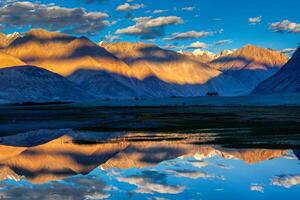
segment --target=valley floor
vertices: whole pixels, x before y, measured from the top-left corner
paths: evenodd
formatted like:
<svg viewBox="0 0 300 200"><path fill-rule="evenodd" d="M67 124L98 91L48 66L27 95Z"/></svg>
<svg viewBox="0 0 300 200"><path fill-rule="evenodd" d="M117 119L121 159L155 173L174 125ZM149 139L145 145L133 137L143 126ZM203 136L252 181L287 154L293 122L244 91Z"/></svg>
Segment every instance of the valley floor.
<svg viewBox="0 0 300 200"><path fill-rule="evenodd" d="M300 106L300 94L298 93L296 94L291 94L269 95L260 95L238 96L215 96L185 97L173 97L157 99L118 99L103 99L88 101L83 101L74 103L74 105L77 105L81 107L89 107L93 106L104 107L168 107L172 107L205 106ZM0 99L0 105L17 104L50 104L71 103L69 102L41 102L37 103L33 102L24 102L26 103L8 101Z"/></svg>
<svg viewBox="0 0 300 200"><path fill-rule="evenodd" d="M89 103L86 105L94 105L106 107L133 107L137 106L142 107L153 107L176 106L236 106L300 106L300 94L288 94L284 95L260 95L238 96L219 96L211 97L207 96L195 97L175 97L160 99L147 99L125 100L105 100Z"/></svg>
<svg viewBox="0 0 300 200"><path fill-rule="evenodd" d="M190 132L192 133L201 129L205 132L220 130L243 129L249 129L254 130L253 134L250 132L243 133L243 137L239 134L230 134L225 137L226 141L232 141L236 144L243 145L243 139L250 142L252 137L257 142L260 136L262 140L267 134L269 143L275 136L281 142L280 136L285 138L287 134L293 137L288 140L293 141L294 136L299 138L300 128L300 106L278 106L258 107L248 106L244 107L240 106L219 106L211 107L207 106L165 107L105 107L97 105L59 104L52 105L6 105L0 106L0 136L12 135L23 132L44 129L71 129L88 132L110 132L117 131L121 132L126 131L134 132L139 131L162 132L166 133L170 132L175 133Z"/></svg>

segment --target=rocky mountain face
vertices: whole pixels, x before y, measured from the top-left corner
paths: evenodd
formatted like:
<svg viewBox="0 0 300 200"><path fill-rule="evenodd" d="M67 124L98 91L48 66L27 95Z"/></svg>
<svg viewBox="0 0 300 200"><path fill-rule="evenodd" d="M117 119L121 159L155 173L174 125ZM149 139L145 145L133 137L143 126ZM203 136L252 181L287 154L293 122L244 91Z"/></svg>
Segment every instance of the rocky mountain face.
<svg viewBox="0 0 300 200"><path fill-rule="evenodd" d="M3 68L13 66L20 66L25 65L25 63L19 59L10 55L9 55L5 53L0 52L0 69Z"/></svg>
<svg viewBox="0 0 300 200"><path fill-rule="evenodd" d="M111 54L88 39L84 37L79 38L57 32L51 32L41 29L33 29L14 41L7 47L2 49L1 51L20 59L28 64L38 66L59 74L65 76L69 75L77 70L81 68L102 69L116 71L120 71L127 66L118 60L115 56Z"/></svg>
<svg viewBox="0 0 300 200"><path fill-rule="evenodd" d="M259 84L257 88L253 91L253 94L278 94L299 93L300 91L300 47L299 47L294 54L290 60L275 74L269 78Z"/></svg>
<svg viewBox="0 0 300 200"><path fill-rule="evenodd" d="M167 94L174 91L173 96L199 96L204 95L208 92L213 91L218 92L222 95L235 95L239 93L243 90L243 86L235 81L232 77L223 76L221 72L201 62L186 55L171 51L159 48L159 47L152 44L121 42L116 43L102 43L101 46L116 56L128 65L133 73L135 78L140 82L144 83L151 82L151 86L155 89L154 83L158 82L160 86L169 88Z"/></svg>
<svg viewBox="0 0 300 200"><path fill-rule="evenodd" d="M70 81L63 77L59 75L37 67L31 66L18 66L16 67L12 67L4 68L0 69L0 78L1 82L0 87L0 99L4 100L4 101L20 103L25 102L54 102L52 101L67 102L90 100L94 97L87 93Z"/></svg>
<svg viewBox="0 0 300 200"><path fill-rule="evenodd" d="M248 94L262 81L268 78L278 71L288 60L287 56L278 51L263 48L250 45L248 45L227 55L218 58L214 60L209 63L212 67L221 71L225 74L231 76L240 81L247 89Z"/></svg>

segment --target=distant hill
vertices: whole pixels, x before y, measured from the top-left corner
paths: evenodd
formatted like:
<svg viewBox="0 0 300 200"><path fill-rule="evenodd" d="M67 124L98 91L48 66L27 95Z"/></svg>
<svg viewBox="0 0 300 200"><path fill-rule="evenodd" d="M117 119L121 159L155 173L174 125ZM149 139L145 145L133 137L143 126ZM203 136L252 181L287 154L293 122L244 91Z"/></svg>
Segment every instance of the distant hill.
<svg viewBox="0 0 300 200"><path fill-rule="evenodd" d="M288 57L282 53L278 51L273 50L259 47L251 45L246 46L232 53L218 58L210 62L209 64L216 69L221 70L224 74L229 75L240 81L247 89L249 93L262 81L268 78L278 71L288 60Z"/></svg>
<svg viewBox="0 0 300 200"><path fill-rule="evenodd" d="M70 81L63 77L59 75L37 67L31 66L20 66L14 67L4 68L0 69L0 78L1 82L0 87L0 99L10 102L22 103L23 102L70 102L77 101L92 100L93 96L87 93Z"/></svg>
<svg viewBox="0 0 300 200"><path fill-rule="evenodd" d="M257 88L253 91L253 94L276 94L295 93L299 93L300 91L300 47L299 47L294 54L287 64L282 67L278 72L266 80L259 84Z"/></svg>

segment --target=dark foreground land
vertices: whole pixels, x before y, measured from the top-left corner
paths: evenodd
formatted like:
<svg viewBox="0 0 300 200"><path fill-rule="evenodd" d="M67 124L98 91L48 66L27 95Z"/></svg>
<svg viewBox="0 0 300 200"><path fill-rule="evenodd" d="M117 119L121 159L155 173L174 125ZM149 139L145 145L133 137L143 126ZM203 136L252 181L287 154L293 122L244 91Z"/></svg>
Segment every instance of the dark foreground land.
<svg viewBox="0 0 300 200"><path fill-rule="evenodd" d="M40 129L65 129L67 128L79 131L108 132L124 131L131 132L151 132L174 133L178 133L217 134L223 137L214 137L213 144L226 144L227 146L236 145L241 146L249 144L256 147L261 146L270 148L275 146L284 147L288 144L298 146L300 138L300 107L111 107L89 106L80 106L72 104L60 105L8 105L0 107L0 135L3 136ZM138 140L155 140L166 139L165 136L161 138L148 137L150 138L135 138ZM183 139L179 137L172 137L171 140Z"/></svg>

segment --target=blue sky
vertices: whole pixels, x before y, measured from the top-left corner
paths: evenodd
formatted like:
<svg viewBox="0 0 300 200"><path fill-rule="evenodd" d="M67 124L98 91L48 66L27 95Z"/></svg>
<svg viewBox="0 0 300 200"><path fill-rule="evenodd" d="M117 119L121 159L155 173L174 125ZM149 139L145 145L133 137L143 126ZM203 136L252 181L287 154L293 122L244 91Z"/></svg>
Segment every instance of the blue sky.
<svg viewBox="0 0 300 200"><path fill-rule="evenodd" d="M133 41L152 42L169 48L190 50L201 47L215 52L225 49L235 49L247 44L252 44L280 50L288 48L296 48L300 40L300 0L225 0L121 0L48 0L30 1L34 6L21 10L15 9L16 5L22 1L7 0L1 5L0 14L0 22L3 32L7 33L15 31L25 31L33 27L40 27L55 30L59 30L78 35L86 35L96 42L105 39L115 41L120 40ZM69 8L83 8L84 14L76 14L71 10L63 10ZM95 18L87 18L86 16L92 13L98 13ZM37 14L36 18L28 18L32 13ZM5 11L6 6L10 6L9 12ZM57 15L62 18L57 18L58 22L54 20ZM8 16L3 17L3 13Z"/></svg>

